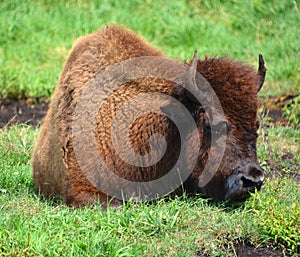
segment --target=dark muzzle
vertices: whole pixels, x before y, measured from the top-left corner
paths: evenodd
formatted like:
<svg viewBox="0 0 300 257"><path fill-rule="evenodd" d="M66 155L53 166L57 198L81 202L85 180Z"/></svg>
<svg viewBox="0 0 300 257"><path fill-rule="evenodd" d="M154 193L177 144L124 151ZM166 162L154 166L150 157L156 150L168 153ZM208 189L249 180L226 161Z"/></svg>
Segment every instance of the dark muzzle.
<svg viewBox="0 0 300 257"><path fill-rule="evenodd" d="M225 184L225 200L236 201L240 201L244 200L250 196L250 193L260 189L262 185L264 178L264 173L261 167L254 163L248 163L242 166L238 166L228 178Z"/></svg>

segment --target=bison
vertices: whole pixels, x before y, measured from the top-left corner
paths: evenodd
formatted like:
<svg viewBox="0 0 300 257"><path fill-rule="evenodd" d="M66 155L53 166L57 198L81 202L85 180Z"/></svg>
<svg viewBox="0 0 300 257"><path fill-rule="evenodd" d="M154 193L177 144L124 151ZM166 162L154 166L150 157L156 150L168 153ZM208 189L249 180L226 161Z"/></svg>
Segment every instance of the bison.
<svg viewBox="0 0 300 257"><path fill-rule="evenodd" d="M257 132L259 124L257 115L258 107L257 95L264 82L266 70L262 56L260 54L258 73L250 66L225 58L206 58L198 61L196 52L193 59L179 67L156 64L150 69L157 70L163 75L174 71L187 79L180 84L162 77L142 76L126 80L109 92L100 105L95 110L94 123L89 123L90 118L88 108L83 104L82 117L75 114L82 95L90 86L103 78L102 74L113 65L135 58L151 57L166 58L163 53L152 46L141 37L125 27L114 24L109 24L95 33L81 38L73 46L62 73L36 143L32 159L34 183L38 190L45 196L60 196L65 203L78 207L99 201L105 206L109 202L113 205L119 205L123 200L101 188L119 188L113 175L107 178L101 167L92 168L93 162L89 149L94 146L98 155L112 173L126 181L141 182L157 181L171 170L180 156L183 139L171 116L164 115L173 104L167 98L159 107L162 113L148 111L133 120L128 128L124 128L128 117L122 106L135 97L149 92L155 96L161 93L175 99L185 108L176 108L182 128L188 131L185 136L190 140L188 144L196 154L194 165L188 176L181 180L181 186L174 187L175 193L180 193L184 190L190 194L201 194L212 199L237 201L246 199L255 189L260 189L264 178L263 171L259 164L256 151ZM120 157L120 150L115 148L113 130L113 123L118 114L121 118L115 131L128 131L130 148L141 157L146 156L151 152L159 152L160 142L150 137L159 134L165 138L166 150L157 161L148 165L138 165ZM215 171L207 183L201 183L200 178L208 161L209 155L213 155L218 151L218 147L213 148L213 134L216 142L225 136L225 150ZM200 74L213 90L222 110L209 107L209 101L205 102L209 97L202 97L205 92L200 88L204 85L196 74ZM105 83L96 89L101 95L92 92L86 100L84 104L97 104L106 88ZM75 140L85 141L79 148L84 160L78 161ZM188 127L185 123L188 115L192 116L195 126ZM145 99L139 106L147 107L153 101ZM188 163L191 155L187 150L182 158ZM94 136L89 138L86 130L94 131ZM115 76L110 76L107 83L114 83ZM122 76L127 71L119 70L117 76ZM75 120L82 123L74 129ZM143 64L135 66L143 70ZM196 130L197 138L191 136ZM198 139L199 145L193 145ZM185 170L185 163L180 169ZM165 187L160 183L158 187ZM183 85L189 83L189 87Z"/></svg>

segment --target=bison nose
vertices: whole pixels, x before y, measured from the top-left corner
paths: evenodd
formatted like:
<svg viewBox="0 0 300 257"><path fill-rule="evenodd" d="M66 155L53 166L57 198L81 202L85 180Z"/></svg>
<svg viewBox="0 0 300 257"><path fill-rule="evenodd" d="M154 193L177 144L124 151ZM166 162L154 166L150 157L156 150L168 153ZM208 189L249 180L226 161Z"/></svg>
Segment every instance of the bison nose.
<svg viewBox="0 0 300 257"><path fill-rule="evenodd" d="M244 166L244 172L241 174L240 179L242 182L242 188L245 190L250 191L254 191L255 188L259 190L261 188L264 178L264 173L260 166L259 166L256 164L247 164L245 168Z"/></svg>
<svg viewBox="0 0 300 257"><path fill-rule="evenodd" d="M254 192L256 188L258 191L261 187L264 179L264 173L260 166L256 164L250 163L245 165L238 167L228 178L225 184L225 200L239 201L245 199L250 196L249 192Z"/></svg>

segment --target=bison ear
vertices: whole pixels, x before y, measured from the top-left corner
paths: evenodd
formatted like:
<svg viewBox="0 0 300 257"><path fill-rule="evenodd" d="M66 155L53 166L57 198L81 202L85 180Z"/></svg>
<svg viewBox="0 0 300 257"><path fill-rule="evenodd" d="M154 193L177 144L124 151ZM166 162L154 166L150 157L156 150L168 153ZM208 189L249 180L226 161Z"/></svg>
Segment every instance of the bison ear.
<svg viewBox="0 0 300 257"><path fill-rule="evenodd" d="M258 89L257 92L259 92L263 85L265 80L265 77L267 69L266 69L264 60L262 54L259 54L259 65L257 75L258 79L257 81L257 85Z"/></svg>
<svg viewBox="0 0 300 257"><path fill-rule="evenodd" d="M197 70L198 56L197 49L194 53L194 56L191 64L189 68L188 69L185 82L185 88L189 90L186 91L188 99L195 103L198 103L197 99L193 96L192 92L197 92L196 74Z"/></svg>
<svg viewBox="0 0 300 257"><path fill-rule="evenodd" d="M186 97L191 101L198 104L198 102L191 92L197 92L196 75L197 67L198 55L196 50L191 64L184 73L183 76L184 77L183 81L183 85L177 84L175 87L173 92L175 97L180 101L183 101Z"/></svg>

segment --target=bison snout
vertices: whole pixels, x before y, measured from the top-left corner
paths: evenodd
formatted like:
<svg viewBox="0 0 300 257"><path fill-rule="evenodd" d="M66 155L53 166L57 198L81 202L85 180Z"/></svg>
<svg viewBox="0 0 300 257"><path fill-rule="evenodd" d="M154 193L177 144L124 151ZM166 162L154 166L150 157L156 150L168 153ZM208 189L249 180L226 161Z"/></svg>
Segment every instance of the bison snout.
<svg viewBox="0 0 300 257"><path fill-rule="evenodd" d="M241 179L243 183L243 188L248 189L251 191L251 189L255 188L260 189L262 185L264 178L264 173L262 169L259 165L251 163L249 164L247 164L244 168L244 172L241 172L242 176L241 175Z"/></svg>
<svg viewBox="0 0 300 257"><path fill-rule="evenodd" d="M249 163L241 167L239 167L234 171L232 175L229 176L226 182L225 187L226 191L225 200L237 201L244 200L250 196L250 192L254 192L256 188L259 191L263 183L264 177L264 173L262 169L259 165L253 163Z"/></svg>

